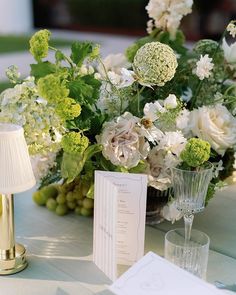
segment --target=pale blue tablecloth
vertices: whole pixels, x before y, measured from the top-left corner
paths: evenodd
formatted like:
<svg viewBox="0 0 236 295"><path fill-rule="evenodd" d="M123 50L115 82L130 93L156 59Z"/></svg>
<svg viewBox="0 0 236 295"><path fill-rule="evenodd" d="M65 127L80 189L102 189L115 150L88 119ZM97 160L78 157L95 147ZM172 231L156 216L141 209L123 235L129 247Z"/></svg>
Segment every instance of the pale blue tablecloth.
<svg viewBox="0 0 236 295"><path fill-rule="evenodd" d="M72 214L67 216L61 217L57 216L43 207L39 207L33 203L31 195L33 191L15 196L15 211L16 239L27 247L29 266L23 272L7 277L0 277L0 295L84 295L97 294L104 295L112 294L106 289L106 285L111 283L99 269L92 263L92 246L93 220L90 218L79 217ZM204 212L197 215L194 221L194 227L206 232L211 237L211 248L215 251L210 251L208 273L207 279L210 283L216 280L222 280L229 284L236 281L236 192L236 186L232 186L227 189L219 193L211 202ZM162 223L155 228L150 227L146 227L145 253L151 250L163 256L164 239L164 235L167 230L183 224L182 221L173 225L167 222Z"/></svg>

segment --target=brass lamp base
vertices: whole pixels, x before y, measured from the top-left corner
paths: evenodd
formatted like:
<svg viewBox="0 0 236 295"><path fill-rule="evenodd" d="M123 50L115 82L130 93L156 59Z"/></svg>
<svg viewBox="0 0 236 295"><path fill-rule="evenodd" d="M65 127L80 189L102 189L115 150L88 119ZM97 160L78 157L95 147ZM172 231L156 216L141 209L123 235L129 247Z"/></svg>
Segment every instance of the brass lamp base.
<svg viewBox="0 0 236 295"><path fill-rule="evenodd" d="M16 244L15 247L15 258L11 259L1 260L0 258L0 275L7 275L14 274L21 271L26 268L28 264L26 260L26 251L23 245L19 244Z"/></svg>

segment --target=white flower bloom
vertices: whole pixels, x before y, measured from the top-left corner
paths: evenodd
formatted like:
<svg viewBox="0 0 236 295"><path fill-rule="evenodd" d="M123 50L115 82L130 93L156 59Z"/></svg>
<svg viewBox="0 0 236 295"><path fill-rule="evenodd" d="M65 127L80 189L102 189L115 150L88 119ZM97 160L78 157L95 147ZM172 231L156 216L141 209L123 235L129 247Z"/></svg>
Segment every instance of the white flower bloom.
<svg viewBox="0 0 236 295"><path fill-rule="evenodd" d="M145 137L148 141L150 141L154 144L156 144L163 136L163 132L155 126L153 124L149 127L147 127L142 124L141 125L140 134Z"/></svg>
<svg viewBox="0 0 236 295"><path fill-rule="evenodd" d="M153 122L157 120L159 111L161 113L162 113L166 112L166 109L162 106L161 105L158 101L153 102L155 103L146 103L143 110L145 117L149 119Z"/></svg>
<svg viewBox="0 0 236 295"><path fill-rule="evenodd" d="M115 120L108 122L104 123L104 128L101 135L97 137L97 142L103 145L103 150L102 152L104 157L109 160L115 165L124 167L129 169L136 166L139 162L141 160L146 158L148 154L150 148L149 143L145 141L145 138L141 135L140 131L140 127L138 126L139 120L138 118L127 112L122 116L121 116Z"/></svg>
<svg viewBox="0 0 236 295"><path fill-rule="evenodd" d="M236 34L236 25L235 24L231 22L231 23L228 24L227 28L226 28L230 35L234 38L235 38Z"/></svg>
<svg viewBox="0 0 236 295"><path fill-rule="evenodd" d="M161 215L167 220L172 222L172 224L176 221L182 218L183 214L183 213L176 208L176 202L173 198L168 204L164 206L161 212Z"/></svg>
<svg viewBox="0 0 236 295"><path fill-rule="evenodd" d="M185 147L187 141L186 139L180 131L175 131L177 132L166 132L159 142L158 146L157 147L158 150L164 150L173 154L178 158Z"/></svg>
<svg viewBox="0 0 236 295"><path fill-rule="evenodd" d="M120 79L121 81L119 87L120 88L131 86L135 81L134 76L134 72L126 69L124 68L122 68L121 71L121 79Z"/></svg>
<svg viewBox="0 0 236 295"><path fill-rule="evenodd" d="M232 43L234 44L228 45L228 44L225 39L225 38L223 39L222 48L224 52L224 55L225 59L229 64L234 65L236 66L236 42Z"/></svg>
<svg viewBox="0 0 236 295"><path fill-rule="evenodd" d="M223 156L226 150L227 149L233 147L236 143L236 120L227 109L226 107L220 104L213 106L204 106L199 108L192 111L190 115L190 127L193 134L200 138L209 142L214 150L219 154Z"/></svg>
<svg viewBox="0 0 236 295"><path fill-rule="evenodd" d="M150 34L153 32L154 25L153 20L149 20L147 23L147 33Z"/></svg>
<svg viewBox="0 0 236 295"><path fill-rule="evenodd" d="M114 86L118 86L120 84L121 80L121 76L115 73L116 72L109 71L107 74L108 77L110 81Z"/></svg>
<svg viewBox="0 0 236 295"><path fill-rule="evenodd" d="M163 104L164 102L164 107L167 109L173 109L177 107L178 105L176 96L174 94L170 94L164 101Z"/></svg>
<svg viewBox="0 0 236 295"><path fill-rule="evenodd" d="M189 133L189 121L190 111L186 110L188 109L183 109L179 114L177 118L176 119L176 127L182 131L184 135Z"/></svg>
<svg viewBox="0 0 236 295"><path fill-rule="evenodd" d="M200 60L196 63L197 67L194 73L198 76L200 80L202 80L209 77L211 74L212 68L213 70L214 64L212 62L212 58L209 58L208 54L207 54L203 56L201 54Z"/></svg>
<svg viewBox="0 0 236 295"><path fill-rule="evenodd" d="M161 28L165 30L169 31L173 38L174 36L175 38L175 34L180 24L182 17L188 14L192 11L192 8L193 0L150 0L147 6L146 7L149 17L153 19L157 28Z"/></svg>
<svg viewBox="0 0 236 295"><path fill-rule="evenodd" d="M130 71L124 68L123 67L120 71L120 74L118 74L112 71L109 71L107 74L109 80L112 84L118 88L122 88L130 86L134 83L135 79L134 78L134 72L132 71Z"/></svg>
<svg viewBox="0 0 236 295"><path fill-rule="evenodd" d="M183 136L180 132L167 132L159 139L159 143L152 149L148 155L147 160L149 167L146 172L148 176L148 185L160 190L165 190L171 186L171 177L170 168L175 167L181 162L180 155L185 146L187 140Z"/></svg>
<svg viewBox="0 0 236 295"><path fill-rule="evenodd" d="M102 62L104 64L99 64L98 68L97 69L98 71L104 79L106 76L106 72L110 72L109 71L117 73L115 74L120 74L121 68L127 68L131 65L130 64L124 54L118 53L120 54L111 54L106 57Z"/></svg>

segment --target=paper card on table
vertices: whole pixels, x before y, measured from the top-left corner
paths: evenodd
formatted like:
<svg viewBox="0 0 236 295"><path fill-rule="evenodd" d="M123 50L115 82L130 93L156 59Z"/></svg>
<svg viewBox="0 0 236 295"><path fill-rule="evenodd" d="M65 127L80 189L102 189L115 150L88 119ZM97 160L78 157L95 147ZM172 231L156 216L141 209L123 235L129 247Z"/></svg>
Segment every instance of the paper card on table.
<svg viewBox="0 0 236 295"><path fill-rule="evenodd" d="M127 295L131 294L140 295L171 295L175 294L188 295L199 295L199 294L216 295L223 294L213 286L171 263L152 252L149 252L118 279L108 288L117 295Z"/></svg>
<svg viewBox="0 0 236 295"><path fill-rule="evenodd" d="M93 259L95 263L110 279L115 280L117 276L117 264L131 265L142 257L144 253L145 223L146 202L147 184L147 176L142 174L119 173L113 172L95 171L95 193L94 216L94 229L93 252Z"/></svg>

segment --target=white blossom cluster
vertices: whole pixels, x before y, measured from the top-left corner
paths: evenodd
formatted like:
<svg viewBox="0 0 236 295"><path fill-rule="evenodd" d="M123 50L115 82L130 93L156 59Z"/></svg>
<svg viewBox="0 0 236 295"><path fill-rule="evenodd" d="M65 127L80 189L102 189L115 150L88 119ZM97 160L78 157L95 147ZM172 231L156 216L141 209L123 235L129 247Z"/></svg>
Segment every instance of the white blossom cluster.
<svg viewBox="0 0 236 295"><path fill-rule="evenodd" d="M193 0L150 0L146 8L148 14L151 19L148 23L148 33L151 33L153 27L159 28L169 32L174 39L177 30L183 17L188 14L192 11Z"/></svg>

